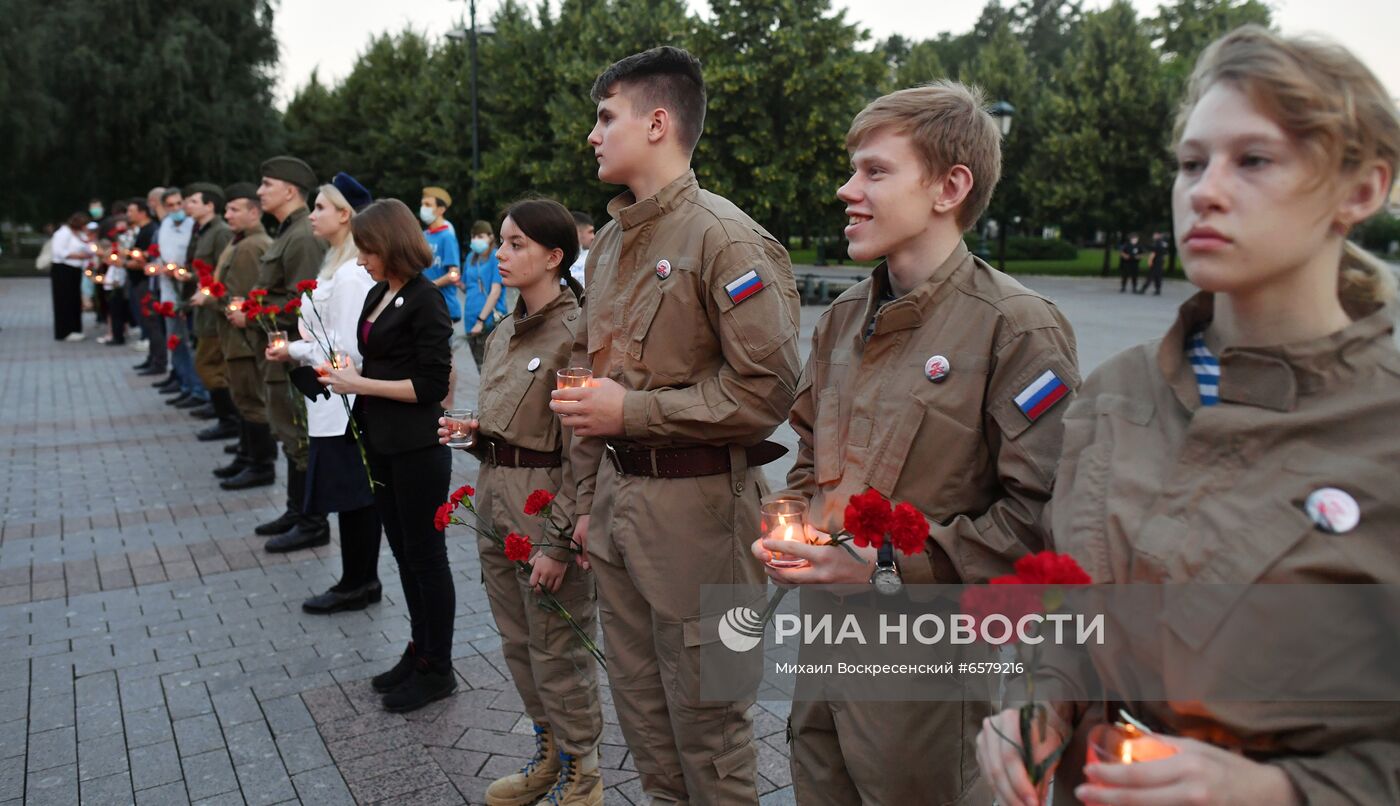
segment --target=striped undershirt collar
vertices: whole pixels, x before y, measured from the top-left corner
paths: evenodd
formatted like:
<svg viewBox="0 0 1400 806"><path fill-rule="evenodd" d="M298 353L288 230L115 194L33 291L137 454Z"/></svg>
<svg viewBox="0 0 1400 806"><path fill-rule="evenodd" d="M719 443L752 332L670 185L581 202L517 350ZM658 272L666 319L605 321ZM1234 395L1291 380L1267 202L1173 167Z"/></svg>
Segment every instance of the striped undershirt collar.
<svg viewBox="0 0 1400 806"><path fill-rule="evenodd" d="M1192 366L1197 383L1199 395L1202 406L1212 406L1219 403L1219 389L1220 367L1219 361L1206 344L1203 332L1197 332L1191 337L1186 350L1187 357Z"/></svg>

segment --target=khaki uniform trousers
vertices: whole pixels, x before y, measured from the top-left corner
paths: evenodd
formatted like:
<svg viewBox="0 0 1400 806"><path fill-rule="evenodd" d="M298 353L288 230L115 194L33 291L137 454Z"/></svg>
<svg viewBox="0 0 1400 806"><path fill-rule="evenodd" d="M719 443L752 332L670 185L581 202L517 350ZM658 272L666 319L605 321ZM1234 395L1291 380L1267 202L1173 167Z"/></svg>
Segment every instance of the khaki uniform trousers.
<svg viewBox="0 0 1400 806"><path fill-rule="evenodd" d="M976 760L975 743L981 720L992 713L989 706L974 701L920 702L838 702L794 700L789 721L791 735L790 758L795 800L804 806L907 806L911 804L949 804L982 806L992 803L992 793L982 778Z"/></svg>
<svg viewBox="0 0 1400 806"><path fill-rule="evenodd" d="M483 536L478 538L482 576L492 613L501 636L502 650L527 714L537 723L549 725L559 746L567 753L583 756L598 745L603 725L598 689L598 663L563 618L539 606L527 573L520 573L498 544ZM483 523L490 524L502 538L511 532L529 536L536 547L543 543L543 518L523 515L523 504L533 489L558 490L563 472L557 468L505 468L482 463L478 479L477 505ZM589 636L597 641L597 601L593 575L570 559L563 583L554 595Z"/></svg>
<svg viewBox="0 0 1400 806"><path fill-rule="evenodd" d="M194 356L194 366L197 374L207 389L224 389L228 387L225 361L220 338L217 333L209 333L198 336Z"/></svg>
<svg viewBox="0 0 1400 806"><path fill-rule="evenodd" d="M737 470L725 475L672 479L623 476L605 458L599 469L588 538L590 559L597 581L610 684L621 727L639 773L643 791L657 802L728 805L757 803L756 756L749 709L756 698L708 702L700 698L700 652L715 630L701 628L702 621L716 621L728 607L703 594L704 585L763 586L767 579L749 547L758 536L760 521L761 471ZM763 653L753 652L754 680L758 678Z"/></svg>
<svg viewBox="0 0 1400 806"><path fill-rule="evenodd" d="M286 370L279 366L265 369L269 379L266 384L267 420L274 434L283 447L283 451L296 470L304 472L307 468L309 441L304 396L287 379Z"/></svg>
<svg viewBox="0 0 1400 806"><path fill-rule="evenodd" d="M267 387L262 366L262 359L252 357L228 359L225 363L229 390L235 406L244 420L251 423L264 424L268 423L267 406Z"/></svg>

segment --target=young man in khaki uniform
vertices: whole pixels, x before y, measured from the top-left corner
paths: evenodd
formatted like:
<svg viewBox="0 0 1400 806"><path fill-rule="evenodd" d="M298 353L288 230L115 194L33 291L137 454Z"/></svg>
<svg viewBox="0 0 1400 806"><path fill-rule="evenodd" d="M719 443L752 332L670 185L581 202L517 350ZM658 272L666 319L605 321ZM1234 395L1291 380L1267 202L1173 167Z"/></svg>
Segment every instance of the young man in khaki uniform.
<svg viewBox="0 0 1400 806"><path fill-rule="evenodd" d="M193 332L196 339L194 367L210 396L210 407L217 422L196 434L199 441L215 441L239 436L238 417L229 392L217 322L222 318L212 298L199 293L197 283L188 297L193 308ZM193 209L197 228L191 243L190 271L194 273L195 261L201 261L213 268L234 236L222 217L225 200L221 187L201 181L187 186L185 192L188 204Z"/></svg>
<svg viewBox="0 0 1400 806"><path fill-rule="evenodd" d="M907 557L857 548L864 562L839 549L765 539L753 547L760 558L777 549L809 560L806 568L768 570L777 582L803 584L860 584L879 580L883 589L911 583L977 583L1010 571L1013 560L1045 544L1037 519L1050 493L1062 437L1060 417L1079 380L1074 339L1069 324L1053 304L971 255L960 237L984 212L1000 174L1000 136L979 95L954 82L894 92L873 102L857 116L847 136L854 175L836 194L847 205L849 251L853 260L886 259L871 277L842 294L820 318L790 420L799 437L799 454L784 494L809 501L809 522L822 533L839 533L848 498L869 489L918 509L933 524L924 552ZM797 698L790 717L792 771L797 800L804 804L984 803L991 799L973 760L977 725L989 709L981 702L833 702Z"/></svg>
<svg viewBox="0 0 1400 806"><path fill-rule="evenodd" d="M234 490L274 484L275 478L276 443L267 421L266 385L263 376L265 338L260 328L248 322L242 312L224 310L218 322L220 342L223 348L232 401L239 414L241 431L238 452L230 465L216 469L213 474L223 479L221 489ZM237 183L225 189L226 204L225 218L235 237L220 257L214 278L226 285L226 295L215 303L226 307L234 297L246 298L257 282L262 257L272 242L261 222L262 212L252 183Z"/></svg>
<svg viewBox="0 0 1400 806"><path fill-rule="evenodd" d="M263 304L281 306L296 295L296 283L316 278L327 246L311 233L307 196L317 185L315 174L306 163L289 155L268 159L261 167L262 180L257 192L263 211L278 219L279 228L270 246L262 256L257 287L267 291ZM287 363L264 362L268 420L288 460L287 510L274 521L257 526L255 532L263 536L297 534L278 543L286 550L329 543L329 528L325 515L302 513L308 450L307 422L301 395L289 386ZM284 314L277 319L278 329L287 333L290 340L298 338L295 315Z"/></svg>
<svg viewBox="0 0 1400 806"><path fill-rule="evenodd" d="M785 249L729 201L698 188L689 160L703 127L705 97L699 62L683 50L664 46L615 63L594 82L598 121L590 135L602 180L629 187L608 205L612 219L598 235L585 267L588 297L574 353L575 364L592 368L590 387L556 391L552 408L575 433L571 454L579 480L576 537L587 544L586 560L595 570L614 701L645 792L657 803L756 804L756 756L747 702L702 702L698 690L700 646L713 641L719 612L701 612L702 585L762 585L762 568L747 550L758 531L763 465L782 451L764 440L783 419L792 401L800 363L797 345L799 302Z"/></svg>

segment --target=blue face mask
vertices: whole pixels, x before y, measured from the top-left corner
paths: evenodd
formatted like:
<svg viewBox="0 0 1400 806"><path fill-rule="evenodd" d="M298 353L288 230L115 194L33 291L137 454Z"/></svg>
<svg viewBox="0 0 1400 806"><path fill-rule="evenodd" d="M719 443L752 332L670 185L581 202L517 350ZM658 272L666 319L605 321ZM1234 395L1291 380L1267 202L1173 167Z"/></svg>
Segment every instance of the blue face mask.
<svg viewBox="0 0 1400 806"><path fill-rule="evenodd" d="M104 208L100 205L94 205L89 207L90 216L94 219L101 219L104 213Z"/></svg>
<svg viewBox="0 0 1400 806"><path fill-rule="evenodd" d="M186 217L186 212L182 209L178 209L171 213L170 217L176 225L182 224Z"/></svg>
<svg viewBox="0 0 1400 806"><path fill-rule="evenodd" d="M489 240L482 238L473 238L470 243L470 249L474 254L479 255L486 253L489 248Z"/></svg>

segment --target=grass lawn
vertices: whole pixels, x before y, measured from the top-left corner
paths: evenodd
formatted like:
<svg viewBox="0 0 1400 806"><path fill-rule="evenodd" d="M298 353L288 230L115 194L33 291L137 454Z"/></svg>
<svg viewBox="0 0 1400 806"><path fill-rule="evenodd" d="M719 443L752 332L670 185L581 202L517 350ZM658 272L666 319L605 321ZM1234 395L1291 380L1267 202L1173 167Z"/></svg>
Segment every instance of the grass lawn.
<svg viewBox="0 0 1400 806"><path fill-rule="evenodd" d="M1099 248L1079 249L1079 255L1074 260L1015 260L1007 261L1006 271L1011 274L1031 274L1065 276L1099 276L1102 268L1103 250ZM796 265L811 265L815 263L815 249L797 249L790 251L792 263ZM855 262L848 259L842 266L872 268L878 263L872 262ZM1116 264L1111 264L1111 272L1116 270Z"/></svg>

